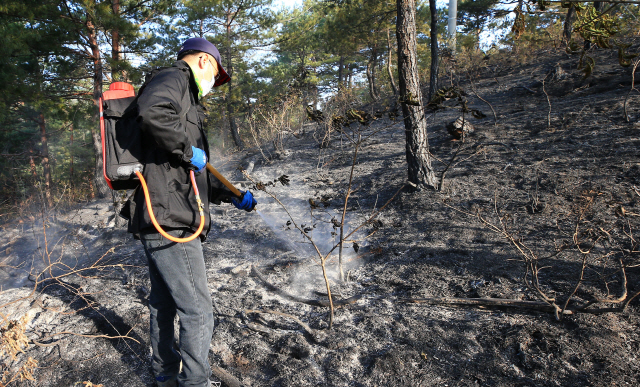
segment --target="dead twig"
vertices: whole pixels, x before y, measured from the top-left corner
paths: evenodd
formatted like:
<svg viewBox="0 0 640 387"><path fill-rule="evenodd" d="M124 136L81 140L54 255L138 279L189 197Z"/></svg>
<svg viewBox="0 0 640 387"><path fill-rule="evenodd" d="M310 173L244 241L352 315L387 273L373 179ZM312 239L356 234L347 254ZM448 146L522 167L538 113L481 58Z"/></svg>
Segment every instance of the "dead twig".
<svg viewBox="0 0 640 387"><path fill-rule="evenodd" d="M548 114L547 117L547 129L550 129L551 125L551 111L552 107L549 96L546 90L545 85L546 80L549 75L548 73L542 81L542 89L546 97L549 108Z"/></svg>
<svg viewBox="0 0 640 387"><path fill-rule="evenodd" d="M349 180L345 196L343 209L340 224L339 258L338 268L339 268L340 279L343 283L345 280L343 265L343 257L344 235L344 229L348 203L349 198L352 192L354 173L359 149L361 142L361 134L357 133L358 141L354 145L354 149L352 163L350 171Z"/></svg>
<svg viewBox="0 0 640 387"><path fill-rule="evenodd" d="M444 182L446 174L454 162L457 156L462 148L463 143L465 142L461 141L458 147L452 156L450 161L446 166L442 172L440 178L438 190L442 191L444 187Z"/></svg>
<svg viewBox="0 0 640 387"><path fill-rule="evenodd" d="M631 88L626 95L625 98L623 105L625 118L627 122L630 122L630 117L627 111L627 104L628 98L632 91L634 90L638 91L635 87L635 73L637 68L640 63L640 58L635 61L632 72L632 83Z"/></svg>
<svg viewBox="0 0 640 387"><path fill-rule="evenodd" d="M494 126L498 125L497 124L497 115L492 105L486 100L479 95L476 90L473 82L470 77L469 79L472 91L476 97L480 99L482 101L489 106L492 111L494 118Z"/></svg>

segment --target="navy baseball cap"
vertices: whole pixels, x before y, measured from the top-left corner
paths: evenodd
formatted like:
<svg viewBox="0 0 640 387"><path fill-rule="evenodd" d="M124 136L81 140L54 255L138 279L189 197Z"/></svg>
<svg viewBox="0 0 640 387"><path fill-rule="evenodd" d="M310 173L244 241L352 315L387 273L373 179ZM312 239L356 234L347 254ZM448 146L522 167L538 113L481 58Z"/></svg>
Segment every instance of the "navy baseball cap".
<svg viewBox="0 0 640 387"><path fill-rule="evenodd" d="M178 57L184 52L189 50L193 50L207 53L208 54L215 58L218 66L218 72L219 72L217 80L213 86L216 87L220 86L226 83L230 80L230 76L229 76L221 65L221 61L219 52L217 48L210 42L206 39L202 38L190 38L184 42L180 49L178 53Z"/></svg>

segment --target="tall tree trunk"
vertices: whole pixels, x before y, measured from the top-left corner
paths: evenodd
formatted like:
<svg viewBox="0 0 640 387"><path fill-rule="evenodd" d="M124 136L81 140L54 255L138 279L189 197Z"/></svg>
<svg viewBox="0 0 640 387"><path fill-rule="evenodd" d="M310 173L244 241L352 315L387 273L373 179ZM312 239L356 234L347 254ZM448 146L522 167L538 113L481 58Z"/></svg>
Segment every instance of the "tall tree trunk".
<svg viewBox="0 0 640 387"><path fill-rule="evenodd" d="M572 5L570 5L569 9L568 9L563 28L563 39L566 44L571 40L573 25L574 20L575 16L575 7Z"/></svg>
<svg viewBox="0 0 640 387"><path fill-rule="evenodd" d="M395 81L395 77L392 71L392 55L393 49L390 38L390 30L388 27L387 32L387 40L388 50L387 69L390 80L390 82L394 96L398 96L398 92L397 87Z"/></svg>
<svg viewBox="0 0 640 387"><path fill-rule="evenodd" d="M378 98L379 100L379 89L377 85L377 81L376 70L378 67L378 56L377 47L374 46L372 53L372 80L373 90L377 100Z"/></svg>
<svg viewBox="0 0 640 387"><path fill-rule="evenodd" d="M226 69L228 74L231 78L227 84L228 86L228 94L226 100L226 104L228 115L230 131L235 144L239 149L243 149L244 145L240 136L237 125L235 121L234 108L232 99L233 83L233 71L231 49L231 32L232 14L227 12L227 22L226 26L227 40L227 58Z"/></svg>
<svg viewBox="0 0 640 387"><path fill-rule="evenodd" d="M35 163L34 156L30 155L32 156L29 156L29 161L32 178L34 188L35 187L36 187L39 181L37 173L37 168ZM24 201L26 198L26 190L22 189L20 189L21 198L16 195L15 198L15 204L18 208L23 200ZM30 153L34 153L32 149L31 148Z"/></svg>
<svg viewBox="0 0 640 387"><path fill-rule="evenodd" d="M114 223L115 227L119 227L125 224L125 219L119 216L119 215L125 203L121 199L121 193L115 190L111 190L114 218ZM118 27L117 27L112 30L112 60L116 66L121 59L120 51L120 39ZM113 81L119 80L122 81L126 81L126 71L120 70L112 71L112 77ZM112 8L114 16L118 18L120 17L120 0L112 0Z"/></svg>
<svg viewBox="0 0 640 387"><path fill-rule="evenodd" d="M124 72L118 70L118 63L120 60L120 39L119 30L117 26L112 29L111 33L112 41L112 69L111 74L113 81L124 80ZM120 0L112 0L112 8L113 14L117 19L120 15Z"/></svg>
<svg viewBox="0 0 640 387"><path fill-rule="evenodd" d="M378 99L375 93L372 76L372 63L373 62L369 61L366 68L366 73L368 84L369 93L372 100L374 100L374 101Z"/></svg>
<svg viewBox="0 0 640 387"><path fill-rule="evenodd" d="M99 128L99 105L102 92L103 70L100 52L97 39L97 30L91 21L87 21L86 28L87 26L89 43L92 52L93 68L94 72L93 79L93 97L96 107L93 117L93 121L95 124L92 129L93 144L95 153L95 165L94 182L97 198L105 198L109 192L109 188L103 176L103 169L101 136Z"/></svg>
<svg viewBox="0 0 640 387"><path fill-rule="evenodd" d="M376 60L377 54L375 48L372 51L372 56L367 64L366 73L369 87L369 91L371 98L375 101L379 99L379 96L376 89L375 80L375 76Z"/></svg>
<svg viewBox="0 0 640 387"><path fill-rule="evenodd" d="M69 181L70 181L71 195L74 195L74 155L73 151L74 151L73 147L74 143L74 127L73 122L70 126L70 167L69 172L70 176Z"/></svg>
<svg viewBox="0 0 640 387"><path fill-rule="evenodd" d="M454 56L456 52L456 39L457 17L457 0L449 0L449 7L448 14L449 18L448 23L448 30L449 48Z"/></svg>
<svg viewBox="0 0 640 387"><path fill-rule="evenodd" d="M344 58L341 54L339 59L338 78L338 89L341 90L344 86L344 80L343 82L344 76Z"/></svg>
<svg viewBox="0 0 640 387"><path fill-rule="evenodd" d="M42 146L41 153L42 159L44 186L44 194L46 202L47 208L52 208L53 204L53 199L51 191L53 185L52 180L51 171L48 148L48 139L46 131L46 122L43 113L39 113L38 122L40 130L41 142Z"/></svg>
<svg viewBox="0 0 640 387"><path fill-rule="evenodd" d="M437 189L436 177L431 165L428 141L426 120L423 107L416 53L416 32L415 15L416 11L415 0L397 0L397 23L396 32L398 43L398 60L399 82L406 137L406 156L408 167L408 180L417 186L425 186Z"/></svg>
<svg viewBox="0 0 640 387"><path fill-rule="evenodd" d="M428 96L428 101L432 101L431 100L434 94L437 89L438 77L438 73L439 51L438 47L437 24L437 15L436 0L429 0L430 12L430 19L431 57L430 82Z"/></svg>

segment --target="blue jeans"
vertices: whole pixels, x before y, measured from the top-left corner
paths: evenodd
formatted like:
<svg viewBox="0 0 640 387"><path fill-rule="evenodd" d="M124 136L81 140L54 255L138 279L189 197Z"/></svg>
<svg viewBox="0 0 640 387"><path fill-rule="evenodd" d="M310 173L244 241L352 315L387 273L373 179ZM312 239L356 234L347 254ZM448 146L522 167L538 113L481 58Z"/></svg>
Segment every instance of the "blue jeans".
<svg viewBox="0 0 640 387"><path fill-rule="evenodd" d="M171 242L158 233L144 233L140 235L148 259L151 287L149 299L150 321L150 337L153 354L152 361L153 370L156 376L177 376L180 387L208 387L211 369L207 359L213 332L214 321L211 297L208 288L202 246L199 237L187 243ZM174 348L174 319L177 313L179 317L180 326L179 343L179 354ZM184 237L192 233L174 229L168 234L178 237ZM182 371L178 376L180 365L182 360Z"/></svg>

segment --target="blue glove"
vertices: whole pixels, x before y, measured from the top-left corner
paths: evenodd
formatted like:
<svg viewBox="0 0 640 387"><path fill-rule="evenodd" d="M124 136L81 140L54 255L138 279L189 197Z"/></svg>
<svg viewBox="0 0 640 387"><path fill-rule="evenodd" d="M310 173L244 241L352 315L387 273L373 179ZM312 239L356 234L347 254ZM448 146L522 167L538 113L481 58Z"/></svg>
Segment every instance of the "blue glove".
<svg viewBox="0 0 640 387"><path fill-rule="evenodd" d="M197 172L201 172L205 167L208 160L207 159L205 152L201 149L192 146L193 155L191 159L190 158L190 162L193 167Z"/></svg>
<svg viewBox="0 0 640 387"><path fill-rule="evenodd" d="M256 200L253 197L250 191L241 191L242 195L241 198L232 198L231 200L234 206L239 209L244 210L248 212L251 212L257 204Z"/></svg>

